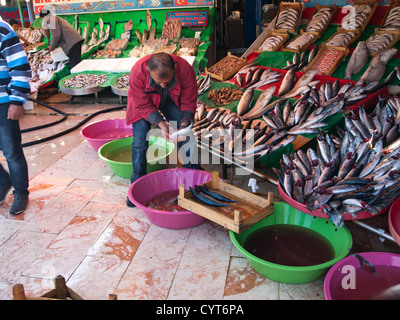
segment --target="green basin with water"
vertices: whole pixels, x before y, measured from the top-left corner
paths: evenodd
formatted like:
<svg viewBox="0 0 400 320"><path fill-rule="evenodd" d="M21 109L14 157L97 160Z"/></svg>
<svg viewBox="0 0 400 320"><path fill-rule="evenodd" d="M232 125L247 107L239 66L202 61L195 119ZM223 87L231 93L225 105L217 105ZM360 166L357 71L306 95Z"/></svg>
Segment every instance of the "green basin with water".
<svg viewBox="0 0 400 320"><path fill-rule="evenodd" d="M334 264L348 255L353 243L351 234L345 225L341 228L335 227L332 220L313 216L302 212L296 209L284 202L278 202L274 204L274 212L270 215L239 234L229 230L230 238L235 246L247 259L255 271L267 278L278 282L294 284L305 283L310 282L317 279L325 273ZM332 260L320 264L309 266L290 266L273 263L259 258L252 254L244 248L246 238L252 233L262 227L279 224L290 224L309 228L328 239L332 245L334 250L334 256Z"/></svg>
<svg viewBox="0 0 400 320"><path fill-rule="evenodd" d="M105 144L98 150L98 156L108 164L113 172L117 175L124 178L130 178L133 169L132 162L132 147L133 137L129 137L112 141ZM174 151L175 147L174 143L168 141L162 137L150 136L149 139L149 148L147 154L147 173L154 172L165 168L165 164L167 164L167 157Z"/></svg>

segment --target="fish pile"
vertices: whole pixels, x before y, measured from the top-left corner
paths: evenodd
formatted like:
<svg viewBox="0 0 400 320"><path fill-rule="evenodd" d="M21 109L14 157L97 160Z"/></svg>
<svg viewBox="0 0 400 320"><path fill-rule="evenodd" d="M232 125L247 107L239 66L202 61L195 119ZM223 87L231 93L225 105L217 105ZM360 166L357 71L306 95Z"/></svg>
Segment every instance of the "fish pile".
<svg viewBox="0 0 400 320"><path fill-rule="evenodd" d="M167 46L169 41L168 39L158 38L154 38L156 39L147 40L143 43L141 45L137 46L131 50L129 55L132 57L141 58L150 54L156 51L160 48Z"/></svg>
<svg viewBox="0 0 400 320"><path fill-rule="evenodd" d="M400 28L400 5L398 5L390 9L384 22L381 28L379 29L383 30L398 31Z"/></svg>
<svg viewBox="0 0 400 320"><path fill-rule="evenodd" d="M230 73L234 70L238 68L238 66L243 64L244 63L248 61L233 55L229 55L224 58L212 66L208 69L207 68L207 73L209 73L221 76L225 74L229 74Z"/></svg>
<svg viewBox="0 0 400 320"><path fill-rule="evenodd" d="M152 24L153 20L150 12L147 8L146 15L146 21L145 19L147 29L144 29L141 33L140 30L135 30L136 35L140 44L142 44L149 40L155 39L157 30L157 24L156 26L152 28ZM132 26L131 30L134 27Z"/></svg>
<svg viewBox="0 0 400 320"><path fill-rule="evenodd" d="M82 54L86 53L90 51L94 48L105 42L109 38L110 34L111 25L109 24L106 25L105 30L104 28L104 24L101 18L99 20L99 29L95 28L93 28L90 40L86 43L85 44L85 40L84 40L84 44L82 46ZM85 35L85 28L84 31L84 39L88 36Z"/></svg>
<svg viewBox="0 0 400 320"><path fill-rule="evenodd" d="M226 87L219 89L211 90L208 94L207 98L212 100L216 105L226 105L230 104L235 101L241 99L243 95L243 90L236 88L234 89L230 87Z"/></svg>
<svg viewBox="0 0 400 320"><path fill-rule="evenodd" d="M349 31L347 32L339 32L336 34L330 39L325 43L328 46L345 47L359 34L353 31Z"/></svg>
<svg viewBox="0 0 400 320"><path fill-rule="evenodd" d="M112 50L116 50L125 48L129 41L128 39L124 39L120 38L122 39L114 39L109 42L106 46L105 49Z"/></svg>
<svg viewBox="0 0 400 320"><path fill-rule="evenodd" d="M342 23L342 28L346 30L355 30L361 28L366 20L367 20L372 10L372 4L354 4L351 9L349 13L343 18Z"/></svg>
<svg viewBox="0 0 400 320"><path fill-rule="evenodd" d="M234 77L235 81L239 87L247 88L252 89L258 88L271 83L279 81L281 79L282 75L279 71L274 71L270 68L259 67L255 65L255 62L242 68L238 71ZM244 77L242 76L244 73Z"/></svg>
<svg viewBox="0 0 400 320"><path fill-rule="evenodd" d="M391 60L398 51L396 48L387 48L377 53L371 60L367 69L360 78L357 83L362 84L368 84L373 82L378 81L382 78L386 71L386 66L388 61ZM390 77L394 74L393 71L389 77L384 82L390 82Z"/></svg>
<svg viewBox="0 0 400 320"><path fill-rule="evenodd" d="M28 40L29 43L33 44L38 42L42 39L43 35L43 30L40 28L22 28L19 32L20 35Z"/></svg>
<svg viewBox="0 0 400 320"><path fill-rule="evenodd" d="M68 88L74 88L81 89L95 87L107 81L109 77L105 74L97 74L83 73L79 73L63 81L64 86Z"/></svg>
<svg viewBox="0 0 400 320"><path fill-rule="evenodd" d="M176 38L181 38L182 22L182 20L178 18L172 18L165 21L165 22L162 29L162 37L170 40L174 40Z"/></svg>
<svg viewBox="0 0 400 320"><path fill-rule="evenodd" d="M274 51L283 44L284 40L285 39L283 35L272 35L268 37L263 41L263 43L258 47L257 51Z"/></svg>
<svg viewBox="0 0 400 320"><path fill-rule="evenodd" d="M198 94L199 95L203 94L205 92L211 87L210 82L211 79L210 74L207 74L206 77L201 78L199 74L199 76L197 76L197 80Z"/></svg>
<svg viewBox="0 0 400 320"><path fill-rule="evenodd" d="M176 54L176 55L181 56L192 56L196 55L198 45L200 44L200 39L194 38L184 38L179 41L179 48Z"/></svg>
<svg viewBox="0 0 400 320"><path fill-rule="evenodd" d="M377 52L387 48L392 42L395 38L397 36L393 33L386 32L388 33L376 33L374 34L366 40L366 44L368 48L369 52Z"/></svg>
<svg viewBox="0 0 400 320"><path fill-rule="evenodd" d="M315 12L307 24L307 25L304 30L306 32L314 32L319 33L324 30L327 25L329 24L333 17L333 15L335 11L334 7L322 7L317 11Z"/></svg>
<svg viewBox="0 0 400 320"><path fill-rule="evenodd" d="M300 203L305 203L310 210L320 209L326 214L338 225L343 226L343 213L350 213L355 219L358 212L367 211L373 215L380 212L394 201L400 194L400 133L399 129L400 119L400 96L393 96L387 100L381 99L372 112L368 114L364 109L360 108L345 118L345 129L337 129L338 135L320 133L317 137L317 150L310 148L305 152L300 149L288 156L284 155L281 164L280 170L274 170L279 178L279 183L288 196Z"/></svg>
<svg viewBox="0 0 400 320"><path fill-rule="evenodd" d="M129 87L129 74L125 74L121 76L116 80L117 88L122 89L128 89Z"/></svg>
<svg viewBox="0 0 400 320"><path fill-rule="evenodd" d="M311 33L305 32L298 36L285 46L286 49L295 50L299 51L302 50L318 38L318 35Z"/></svg>
<svg viewBox="0 0 400 320"><path fill-rule="evenodd" d="M227 207L229 212L230 208L230 205L238 201L234 200L233 200L218 192L209 188L205 185L198 185L193 187L189 187L190 190L194 197L200 202L204 204L209 206L220 207ZM227 203L223 202L228 202L228 205Z"/></svg>
<svg viewBox="0 0 400 320"><path fill-rule="evenodd" d="M286 8L284 9L279 11L278 17L275 25L275 29L280 30L291 30L296 29L300 16L298 10L297 10L293 8Z"/></svg>
<svg viewBox="0 0 400 320"><path fill-rule="evenodd" d="M27 56L31 68L32 74L30 82L31 88L32 93L43 84L52 79L53 75L60 70L63 69L66 64L66 61L60 62L54 62L48 49L47 48L34 52L28 52Z"/></svg>
<svg viewBox="0 0 400 320"><path fill-rule="evenodd" d="M314 46L309 47L302 52L300 56L299 53L295 52L291 61L289 59L287 62L287 66L282 69L286 70L293 69L296 71L300 71L305 69L311 62L318 53L320 49L320 46L316 45L312 45Z"/></svg>

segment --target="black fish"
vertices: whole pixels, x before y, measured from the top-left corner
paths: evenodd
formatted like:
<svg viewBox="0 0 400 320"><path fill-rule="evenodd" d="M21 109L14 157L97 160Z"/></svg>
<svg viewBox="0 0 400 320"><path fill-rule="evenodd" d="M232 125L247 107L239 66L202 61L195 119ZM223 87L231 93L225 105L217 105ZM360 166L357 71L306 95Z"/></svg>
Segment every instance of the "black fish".
<svg viewBox="0 0 400 320"><path fill-rule="evenodd" d="M205 204L211 206L222 207L226 206L230 211L230 206L226 204L215 201L214 201L207 196L196 191L195 188L191 187L189 187L190 190L196 199Z"/></svg>
<svg viewBox="0 0 400 320"><path fill-rule="evenodd" d="M204 193L212 197L217 200L228 202L238 202L235 200L230 199L219 193L215 191L210 190L206 185L199 185L198 188Z"/></svg>

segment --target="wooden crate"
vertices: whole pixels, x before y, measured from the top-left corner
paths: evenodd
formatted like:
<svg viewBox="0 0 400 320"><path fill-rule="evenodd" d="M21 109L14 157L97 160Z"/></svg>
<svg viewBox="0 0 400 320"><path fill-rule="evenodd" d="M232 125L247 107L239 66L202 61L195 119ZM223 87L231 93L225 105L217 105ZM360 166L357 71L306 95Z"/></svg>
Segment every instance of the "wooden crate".
<svg viewBox="0 0 400 320"><path fill-rule="evenodd" d="M225 227L237 233L242 232L256 223L274 212L273 194L269 191L268 195L268 199L258 196L220 180L218 172L212 172L212 177L210 181L204 184L209 188L225 196L238 202L231 205L229 209L225 207L216 207L208 206L196 200L191 191L185 191L185 186L181 185L179 190L178 201L178 205L201 216Z"/></svg>
<svg viewBox="0 0 400 320"><path fill-rule="evenodd" d="M309 64L304 72L304 73L312 69L316 69L316 63L326 55L327 51L328 50L332 50L341 52L342 54L338 60L334 62L327 72L321 71L317 74L323 75L327 75L330 76L335 71L342 61L347 55L349 51L349 49L344 47L328 47L324 45L323 45L322 49L321 49L313 60ZM329 63L330 59L328 57L326 58Z"/></svg>
<svg viewBox="0 0 400 320"><path fill-rule="evenodd" d="M255 53L259 53L264 51L268 51L270 50L259 50L262 45L269 37L278 36L278 35L283 37L283 38L282 42L271 50L270 51L278 51L289 38L290 36L288 32L283 32L285 33L279 32L277 32L269 31L265 37L260 45L256 48L254 50Z"/></svg>
<svg viewBox="0 0 400 320"><path fill-rule="evenodd" d="M281 51L285 51L290 52L299 53L306 50L309 47L320 38L321 35L319 33L311 32L304 32L303 29L301 29L299 34L283 47ZM288 48L287 46L294 41L304 34L306 33L309 34L314 35L314 38L307 43L301 46L297 49Z"/></svg>
<svg viewBox="0 0 400 320"><path fill-rule="evenodd" d="M326 23L323 29L319 31L320 35L323 35L327 28L330 24L334 17L337 11L337 5L330 6L328 5L319 5L317 2L315 5L316 9L313 14L311 18L309 20L307 24L304 28L304 30L306 30L312 20L312 19L318 12L320 10L324 8L332 8L332 12L331 16Z"/></svg>
<svg viewBox="0 0 400 320"><path fill-rule="evenodd" d="M383 26L388 15L391 9L400 5L400 0L392 0L386 13L383 19L380 27L384 27Z"/></svg>
<svg viewBox="0 0 400 320"><path fill-rule="evenodd" d="M228 55L218 62L209 68L205 67L206 74L210 74L211 77L218 80L223 81L224 81L230 78L235 74L243 67L248 64L247 59L240 58L235 56L230 53L232 52L228 52ZM226 72L222 73L216 73L216 72L219 68L224 66L227 62L228 60L232 60L232 59L237 61L236 65L235 65L230 68L232 69L224 70Z"/></svg>
<svg viewBox="0 0 400 320"><path fill-rule="evenodd" d="M277 17L279 17L279 14L283 11L289 8L293 8L294 9L298 12L299 16L297 22L297 23L294 28L290 29L276 29L274 24L273 31L276 32L280 32L280 33L284 32L288 32L296 35L300 24L302 12L303 10L303 3L297 2L280 2L279 7L279 11ZM275 20L278 21L278 19Z"/></svg>
<svg viewBox="0 0 400 320"><path fill-rule="evenodd" d="M359 30L360 34L361 33L364 31L373 15L376 9L379 4L379 1L377 0L366 0L364 1L354 1L353 6L356 5L368 4L372 4L372 7L368 17L367 18L364 22L364 24L359 28L353 30ZM342 30L346 30L347 29L339 28ZM349 29L348 31L350 31Z"/></svg>
<svg viewBox="0 0 400 320"><path fill-rule="evenodd" d="M334 46L330 46L328 43L329 41L339 34L343 34L351 32L357 33L356 34L351 41L350 41L343 47L347 47L348 48L356 41L361 37L361 34L359 30L345 30L339 27L338 26L337 32L330 37L324 44L328 47L336 47Z"/></svg>
<svg viewBox="0 0 400 320"><path fill-rule="evenodd" d="M388 45L385 49L394 47L396 44L400 39L400 28L399 31L387 31L376 28L374 33L371 37L366 40L367 45L368 44L368 40L377 34L386 34L384 33L392 34L395 36L394 38ZM369 53L371 57L375 56L377 53L383 50L382 48L382 50L378 50L377 52L371 52Z"/></svg>

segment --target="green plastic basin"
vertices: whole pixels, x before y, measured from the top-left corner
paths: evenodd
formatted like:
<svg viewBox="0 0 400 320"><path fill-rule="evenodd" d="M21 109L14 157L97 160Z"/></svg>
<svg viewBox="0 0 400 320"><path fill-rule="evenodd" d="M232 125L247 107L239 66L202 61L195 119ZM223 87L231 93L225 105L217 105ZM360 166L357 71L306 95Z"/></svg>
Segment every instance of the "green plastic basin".
<svg viewBox="0 0 400 320"><path fill-rule="evenodd" d="M306 283L317 279L325 273L333 265L340 260L347 256L352 246L352 235L346 227L338 228L334 226L332 220L311 216L296 209L284 202L278 202L274 204L274 212L248 229L239 234L229 230L231 240L235 246L247 259L255 271L267 278L279 282L293 284ZM245 240L251 233L260 228L271 225L276 225L279 224L290 224L309 228L327 238L334 247L335 255L333 259L324 263L311 266L289 266L273 263L259 258L248 252L244 247Z"/></svg>
<svg viewBox="0 0 400 320"><path fill-rule="evenodd" d="M129 137L127 138L119 139L107 143L100 147L98 151L98 156L107 163L113 172L117 175L124 178L130 178L133 169L132 162L132 147L133 137ZM167 161L167 157L175 150L175 145L162 137L150 136L149 139L149 148L147 154L147 173L154 172L163 169Z"/></svg>

